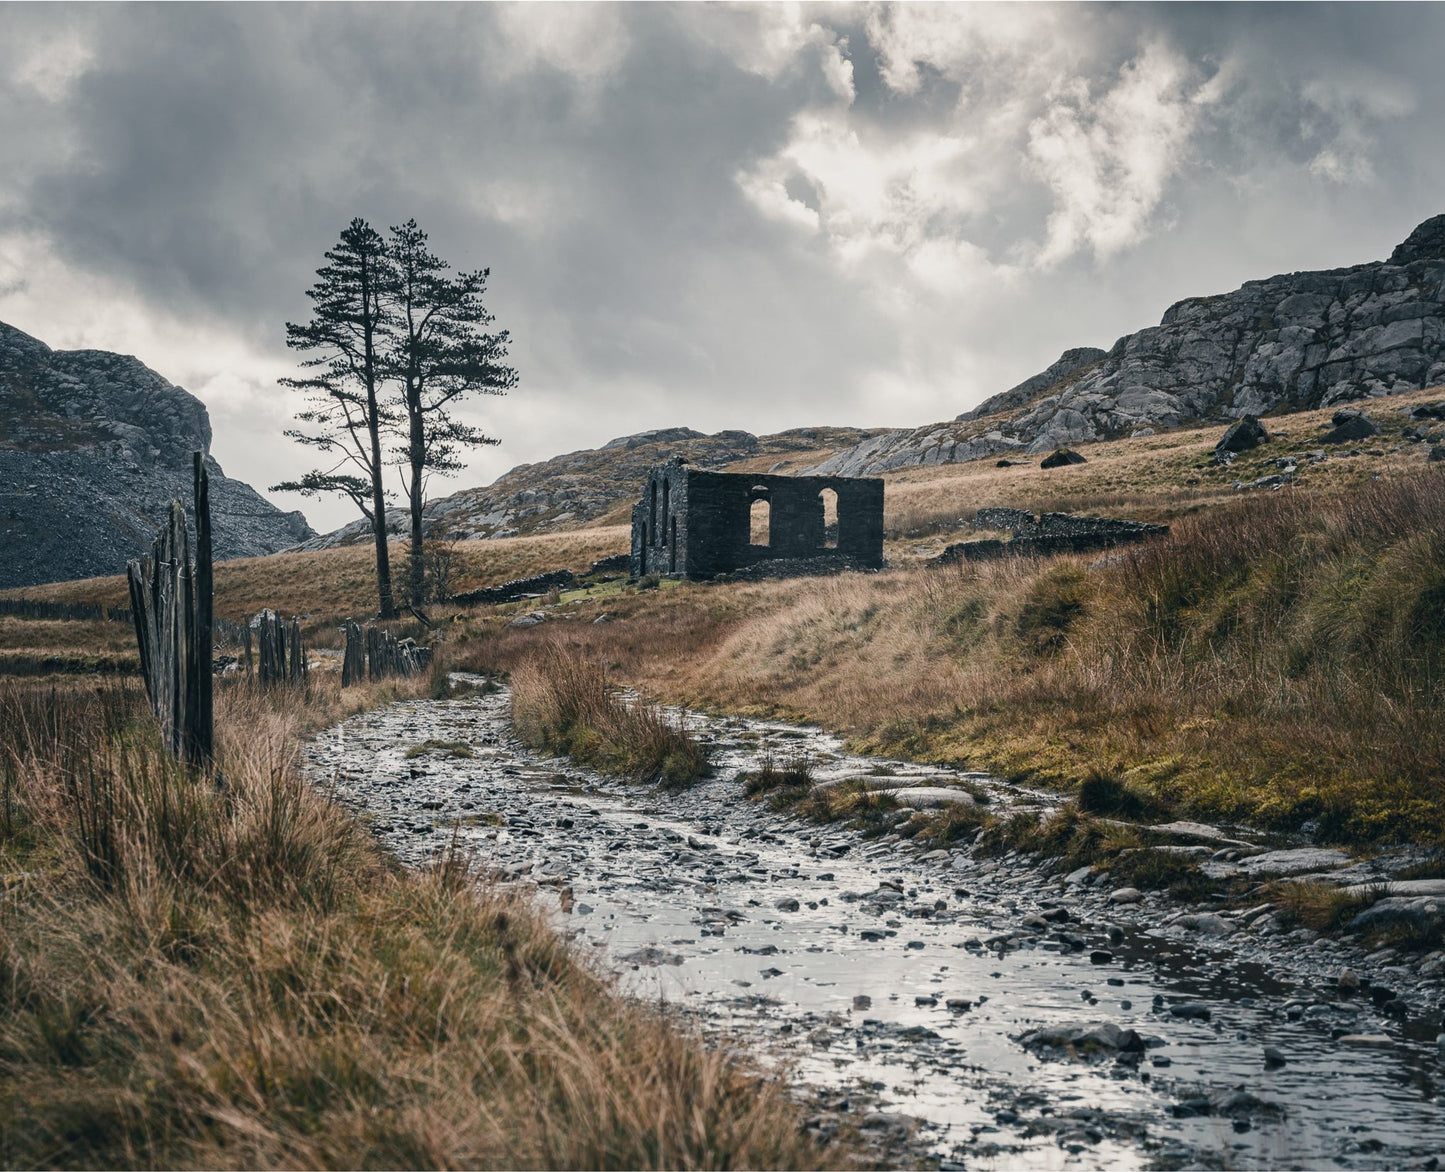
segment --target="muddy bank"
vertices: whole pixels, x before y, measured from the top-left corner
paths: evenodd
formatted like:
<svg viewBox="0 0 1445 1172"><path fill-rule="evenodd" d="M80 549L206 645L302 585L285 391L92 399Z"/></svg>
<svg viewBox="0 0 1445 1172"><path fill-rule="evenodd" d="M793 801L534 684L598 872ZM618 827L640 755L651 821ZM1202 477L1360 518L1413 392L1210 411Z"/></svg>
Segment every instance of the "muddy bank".
<svg viewBox="0 0 1445 1172"><path fill-rule="evenodd" d="M408 702L355 718L309 745L309 771L367 819L378 838L407 862L424 860L456 832L503 876L537 886L560 926L618 970L628 990L675 1004L704 1024L790 1063L820 1103L813 1125L824 1133L847 1117L879 1136L900 1133L917 1120L916 1138L943 1162L977 1167L1258 1166L1425 1167L1445 1148L1445 1116L1437 1097L1441 985L1391 954L1368 956L1352 945L1283 930L1269 908L1231 916L1184 907L1157 893L1124 903L1110 886L1044 877L1022 859L976 860L965 850L921 851L909 841L867 841L850 831L795 821L744 800L735 775L766 757L812 756L821 783L878 770L877 759L849 758L832 736L773 723L688 716L713 753L717 776L679 795L624 785L527 753L507 735L505 692L456 700ZM895 761L892 773L918 790L969 791L999 808L1047 806L1058 800L979 775L948 774ZM1211 865L1265 870L1254 855L1208 846ZM1341 871L1350 860L1295 855L1276 864ZM1358 990L1338 987L1344 967L1362 978Z"/></svg>

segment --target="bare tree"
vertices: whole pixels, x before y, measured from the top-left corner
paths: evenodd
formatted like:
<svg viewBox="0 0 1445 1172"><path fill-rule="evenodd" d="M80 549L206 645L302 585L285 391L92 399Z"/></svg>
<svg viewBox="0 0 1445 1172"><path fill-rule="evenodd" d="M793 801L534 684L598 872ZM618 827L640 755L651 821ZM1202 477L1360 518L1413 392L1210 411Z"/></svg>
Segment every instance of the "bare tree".
<svg viewBox="0 0 1445 1172"><path fill-rule="evenodd" d="M286 323L287 346L311 354L300 363L313 372L309 377L281 379L282 384L307 394L307 406L295 417L311 429L289 429L286 435L335 459L329 468L310 471L299 480L273 486L272 491L292 491L307 496L337 492L350 498L370 522L375 540L377 578L381 616L387 619L396 615L387 543L381 434L401 417L383 398L382 345L392 323L383 289L394 284L384 239L364 221L356 217L340 235L339 243L324 254L328 263L317 270L318 281L306 293L313 303L313 316L307 324Z"/></svg>
<svg viewBox="0 0 1445 1172"><path fill-rule="evenodd" d="M453 408L469 394L502 395L517 385L517 372L505 364L509 333L486 331L494 319L482 302L489 270L451 274L449 265L429 251L428 238L413 219L391 230L388 248L390 262L384 294L389 310L386 370L401 388L399 464L410 507L409 595L414 606L426 601L423 510L425 482L430 474L451 474L464 468L460 455L464 449L499 442L453 416Z"/></svg>

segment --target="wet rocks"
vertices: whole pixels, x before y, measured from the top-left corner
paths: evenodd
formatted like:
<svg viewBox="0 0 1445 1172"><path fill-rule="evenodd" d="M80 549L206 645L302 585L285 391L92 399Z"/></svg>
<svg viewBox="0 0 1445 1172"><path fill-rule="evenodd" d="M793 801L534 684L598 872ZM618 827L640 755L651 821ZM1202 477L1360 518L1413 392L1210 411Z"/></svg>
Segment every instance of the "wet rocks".
<svg viewBox="0 0 1445 1172"><path fill-rule="evenodd" d="M1137 904L1142 899L1142 895L1138 889L1131 887L1120 887L1111 892L1108 898L1109 903L1119 905Z"/></svg>
<svg viewBox="0 0 1445 1172"><path fill-rule="evenodd" d="M1274 850L1239 860L1237 865L1239 869L1250 875L1290 875L1321 871L1327 871L1343 867L1350 862L1349 856L1342 851L1330 848L1301 847L1297 848Z"/></svg>
<svg viewBox="0 0 1445 1172"><path fill-rule="evenodd" d="M1106 1050L1118 1052L1142 1052L1145 1048L1145 1041L1134 1029L1122 1027L1112 1022L1095 1022L1084 1024L1046 1026L1027 1032L1019 1038L1020 1044L1029 1049L1046 1048L1067 1048L1077 1052L1086 1053L1091 1050Z"/></svg>
<svg viewBox="0 0 1445 1172"><path fill-rule="evenodd" d="M1201 913L1197 914L1186 914L1178 917L1172 922L1177 926L1203 935L1219 937L1231 935L1236 929L1236 925L1218 914L1210 913Z"/></svg>
<svg viewBox="0 0 1445 1172"><path fill-rule="evenodd" d="M1367 932L1395 926L1403 926L1426 933L1436 931L1445 926L1445 900L1429 896L1392 896L1380 900L1354 917L1349 926L1352 932Z"/></svg>

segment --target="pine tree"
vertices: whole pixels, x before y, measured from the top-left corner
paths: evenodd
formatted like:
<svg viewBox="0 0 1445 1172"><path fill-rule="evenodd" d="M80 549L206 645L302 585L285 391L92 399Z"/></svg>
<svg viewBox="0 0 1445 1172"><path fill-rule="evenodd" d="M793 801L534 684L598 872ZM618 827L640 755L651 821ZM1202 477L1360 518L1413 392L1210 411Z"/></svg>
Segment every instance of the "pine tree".
<svg viewBox="0 0 1445 1172"><path fill-rule="evenodd" d="M409 591L414 606L425 601L423 517L424 487L429 473L449 474L464 467L460 457L463 449L499 442L453 417L452 408L471 394L502 395L517 385L517 372L506 364L508 332L486 332L494 320L482 302L489 270L451 274L449 265L429 251L428 238L413 219L391 230L388 251L390 263L384 295L389 307L387 377L396 381L402 393L398 428L403 485L409 499L411 528Z"/></svg>
<svg viewBox="0 0 1445 1172"><path fill-rule="evenodd" d="M391 327L390 310L382 289L394 284L384 239L364 221L356 217L340 235L339 243L324 254L328 263L317 270L318 282L306 293L313 303L312 321L302 325L286 322L287 347L312 354L300 363L313 372L309 377L281 379L282 384L307 394L307 406L295 416L312 430L290 429L285 434L336 459L331 468L310 471L300 480L273 486L272 491L292 491L308 496L337 492L350 498L371 523L375 541L377 578L381 617L396 616L387 543L382 432L395 425L400 413L383 396L382 347Z"/></svg>

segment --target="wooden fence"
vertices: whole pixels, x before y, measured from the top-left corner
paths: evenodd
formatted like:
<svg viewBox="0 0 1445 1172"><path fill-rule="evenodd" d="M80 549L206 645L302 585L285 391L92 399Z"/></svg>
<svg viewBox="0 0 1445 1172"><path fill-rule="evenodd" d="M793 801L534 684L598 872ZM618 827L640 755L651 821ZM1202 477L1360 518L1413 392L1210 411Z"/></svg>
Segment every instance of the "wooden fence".
<svg viewBox="0 0 1445 1172"><path fill-rule="evenodd" d="M377 680L389 677L409 677L426 669L431 662L432 649L418 644L410 638L397 639L390 631L374 626L363 627L349 619L344 625L345 645L342 674L342 687L350 686L366 679Z"/></svg>
<svg viewBox="0 0 1445 1172"><path fill-rule="evenodd" d="M161 726L163 740L174 756L190 764L202 765L212 760L214 741L212 686L212 560L208 478L201 452L194 453L193 462L197 544L195 565L191 561L184 506L180 500L173 501L167 523L158 531L149 557L128 562L127 574L142 671L151 706Z"/></svg>

